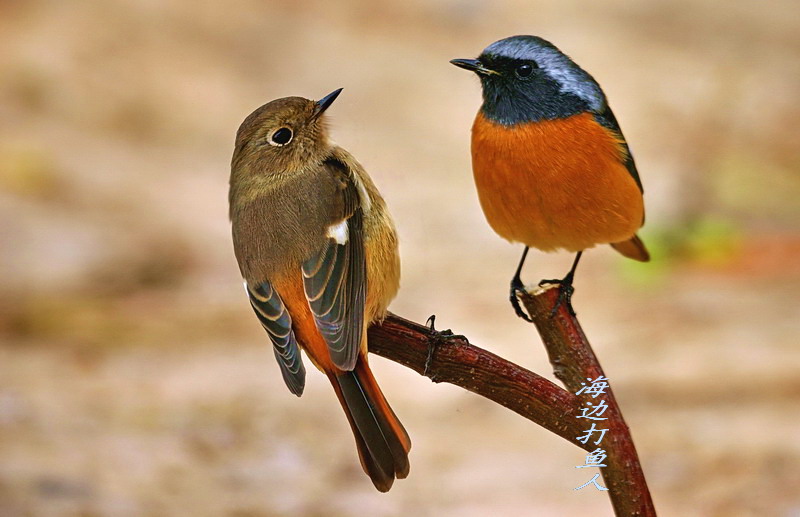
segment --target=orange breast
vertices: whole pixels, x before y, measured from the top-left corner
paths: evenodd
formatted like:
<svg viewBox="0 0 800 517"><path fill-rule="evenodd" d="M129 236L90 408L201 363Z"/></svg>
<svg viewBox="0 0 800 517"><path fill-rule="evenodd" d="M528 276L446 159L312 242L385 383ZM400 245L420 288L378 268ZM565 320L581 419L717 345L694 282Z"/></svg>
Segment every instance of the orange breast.
<svg viewBox="0 0 800 517"><path fill-rule="evenodd" d="M624 165L624 152L616 135L596 122L591 114L585 113L566 118L507 127L490 121L479 111L472 130L472 156L474 176L482 208L491 227L502 237L547 251L561 248L571 251L579 251L598 244L623 241L633 236L643 221L643 198L636 183Z"/></svg>

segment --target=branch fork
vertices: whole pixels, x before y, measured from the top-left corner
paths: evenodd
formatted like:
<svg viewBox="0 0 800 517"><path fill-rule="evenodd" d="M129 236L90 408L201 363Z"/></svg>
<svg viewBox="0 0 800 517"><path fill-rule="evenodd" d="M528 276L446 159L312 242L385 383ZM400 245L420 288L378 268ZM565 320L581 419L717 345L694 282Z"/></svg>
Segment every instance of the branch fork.
<svg viewBox="0 0 800 517"><path fill-rule="evenodd" d="M461 387L491 400L515 412L588 452L598 448L590 439L585 445L576 439L584 432L583 424L577 417L591 397L574 395L588 379L596 379L604 373L577 319L567 304L560 304L553 313L559 294L558 284L545 284L532 291L517 292L540 335L556 377L564 384L565 389L537 374L472 344L463 336L454 335L449 331L435 331L432 320L429 328L390 313L382 323L372 325L369 330L369 345L370 351L412 369L436 382L447 382ZM655 510L630 433L610 386L604 394L608 408L605 413L608 430L601 445L607 452L606 467L600 468L616 516L656 516Z"/></svg>

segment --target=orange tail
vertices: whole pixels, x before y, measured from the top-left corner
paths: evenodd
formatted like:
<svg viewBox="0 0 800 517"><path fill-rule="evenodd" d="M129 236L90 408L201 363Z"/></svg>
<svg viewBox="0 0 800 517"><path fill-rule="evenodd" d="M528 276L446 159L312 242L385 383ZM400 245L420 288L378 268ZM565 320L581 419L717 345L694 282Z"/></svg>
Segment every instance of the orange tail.
<svg viewBox="0 0 800 517"><path fill-rule="evenodd" d="M617 243L611 243L612 247L626 257L643 262L647 262L650 260L650 256L644 244L638 236L634 235L630 240Z"/></svg>
<svg viewBox="0 0 800 517"><path fill-rule="evenodd" d="M355 439L362 467L379 491L386 492L391 488L395 478L404 479L409 473L408 453L412 444L404 428L386 401L370 370L364 355L360 355L354 371L328 375L350 423Z"/></svg>

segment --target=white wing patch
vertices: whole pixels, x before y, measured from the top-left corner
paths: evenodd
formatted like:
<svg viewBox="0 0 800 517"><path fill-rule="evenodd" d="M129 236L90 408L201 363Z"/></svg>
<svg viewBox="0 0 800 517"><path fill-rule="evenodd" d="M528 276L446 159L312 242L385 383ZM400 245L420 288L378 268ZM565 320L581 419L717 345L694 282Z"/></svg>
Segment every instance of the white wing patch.
<svg viewBox="0 0 800 517"><path fill-rule="evenodd" d="M370 213L371 205L371 200L367 191L361 180L358 176L354 174L353 177L355 183L358 189L360 201L361 201L361 207L364 214Z"/></svg>
<svg viewBox="0 0 800 517"><path fill-rule="evenodd" d="M337 244L341 245L345 244L348 240L349 234L347 220L344 220L339 223L328 227L327 236L334 239Z"/></svg>

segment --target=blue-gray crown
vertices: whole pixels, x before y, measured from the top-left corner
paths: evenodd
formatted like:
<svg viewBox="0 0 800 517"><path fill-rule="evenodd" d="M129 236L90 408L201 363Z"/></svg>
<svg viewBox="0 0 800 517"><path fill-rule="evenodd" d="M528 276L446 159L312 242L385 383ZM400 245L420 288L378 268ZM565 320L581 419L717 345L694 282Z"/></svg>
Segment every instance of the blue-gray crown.
<svg viewBox="0 0 800 517"><path fill-rule="evenodd" d="M533 60L549 76L558 83L562 92L572 94L584 100L592 111L599 112L605 108L606 100L602 90L592 76L582 69L550 42L539 37L526 35L519 35L506 38L495 42L485 48L480 56L495 57L503 57L518 60Z"/></svg>

